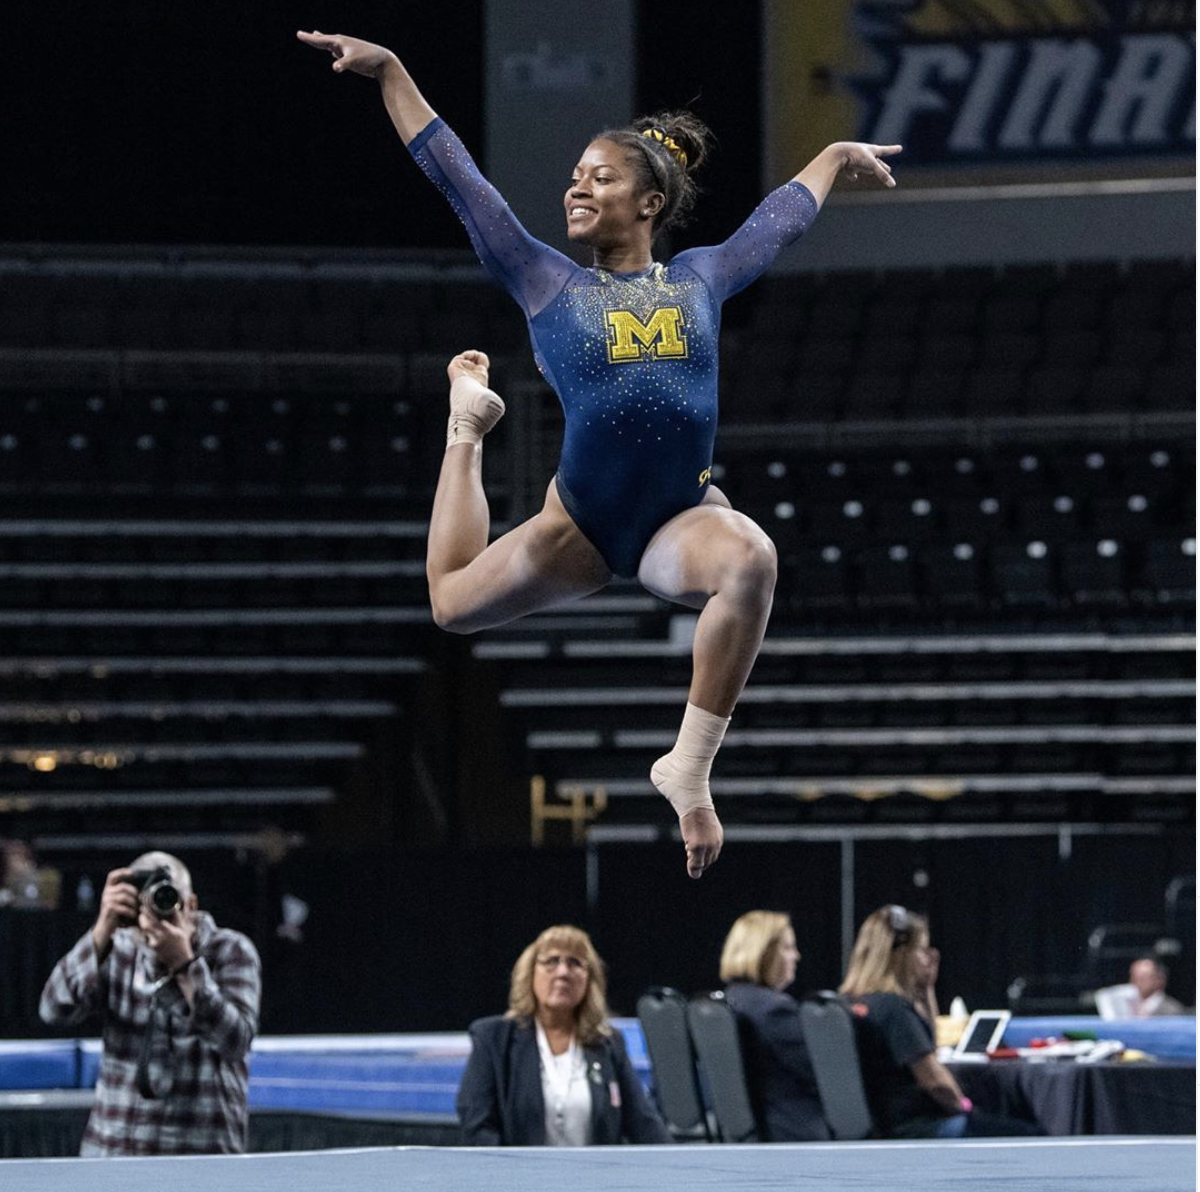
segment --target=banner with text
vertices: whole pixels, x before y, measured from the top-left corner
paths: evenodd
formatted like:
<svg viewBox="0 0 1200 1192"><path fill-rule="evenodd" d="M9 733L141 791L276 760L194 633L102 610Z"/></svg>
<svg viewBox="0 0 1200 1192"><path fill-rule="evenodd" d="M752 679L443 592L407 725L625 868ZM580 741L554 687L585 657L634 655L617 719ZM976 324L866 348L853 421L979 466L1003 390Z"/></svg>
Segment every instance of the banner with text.
<svg viewBox="0 0 1200 1192"><path fill-rule="evenodd" d="M1022 174L1045 177L1049 166L1062 177L1080 173L1181 172L1195 154L1195 0L814 0L765 0L767 170L771 184L793 173L824 145L843 138L904 145L903 168L918 166L971 182Z"/></svg>

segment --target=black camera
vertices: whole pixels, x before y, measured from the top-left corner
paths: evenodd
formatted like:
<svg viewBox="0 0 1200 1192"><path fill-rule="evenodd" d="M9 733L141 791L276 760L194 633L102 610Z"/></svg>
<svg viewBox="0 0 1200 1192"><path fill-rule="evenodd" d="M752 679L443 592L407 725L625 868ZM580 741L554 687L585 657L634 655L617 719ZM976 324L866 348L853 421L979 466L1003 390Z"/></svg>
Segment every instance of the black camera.
<svg viewBox="0 0 1200 1192"><path fill-rule="evenodd" d="M141 899L149 910L160 919L169 919L182 905L181 895L174 883L171 872L165 865L153 869L133 870L127 881L139 891Z"/></svg>

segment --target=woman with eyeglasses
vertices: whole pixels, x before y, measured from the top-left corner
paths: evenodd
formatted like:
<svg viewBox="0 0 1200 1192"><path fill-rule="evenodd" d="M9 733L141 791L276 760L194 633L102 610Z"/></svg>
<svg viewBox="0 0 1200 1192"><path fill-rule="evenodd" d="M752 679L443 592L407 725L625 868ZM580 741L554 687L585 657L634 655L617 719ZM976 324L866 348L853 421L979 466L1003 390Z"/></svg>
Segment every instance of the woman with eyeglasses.
<svg viewBox="0 0 1200 1192"><path fill-rule="evenodd" d="M790 916L777 912L757 910L742 915L729 930L721 953L720 972L726 999L738 1019L747 1086L762 1141L813 1141L830 1139L801 1025L799 1004L785 991L794 983L800 954Z"/></svg>
<svg viewBox="0 0 1200 1192"><path fill-rule="evenodd" d="M609 1025L604 966L586 932L572 925L549 926L521 953L512 970L508 1012L471 1023L472 1050L456 1100L464 1143L468 1145L569 1146L671 1142L670 1136L648 1098L628 1058L621 1036Z"/></svg>
<svg viewBox="0 0 1200 1192"><path fill-rule="evenodd" d="M861 924L840 991L847 1000L853 1017L864 1085L876 1130L887 1138L951 1138L1042 1134L1034 1123L976 1110L949 1069L937 1059L933 1023L921 1010L932 1004L931 974L936 974L936 955L931 947L928 923L923 917L895 904L878 908Z"/></svg>

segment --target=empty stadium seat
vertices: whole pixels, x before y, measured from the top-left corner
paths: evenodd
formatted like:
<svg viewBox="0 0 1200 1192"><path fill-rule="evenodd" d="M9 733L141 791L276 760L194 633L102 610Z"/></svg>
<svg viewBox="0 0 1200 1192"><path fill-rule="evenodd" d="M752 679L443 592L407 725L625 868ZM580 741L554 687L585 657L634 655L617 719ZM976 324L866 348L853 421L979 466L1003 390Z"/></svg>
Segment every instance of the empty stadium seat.
<svg viewBox="0 0 1200 1192"><path fill-rule="evenodd" d="M1187 726L1175 684L1191 681L1187 652L1170 643L1187 634L1194 593L1193 447L1186 420L1194 405L1194 269L1176 262L1051 266L768 276L750 292L726 334L717 481L775 540L781 561L775 615L736 729L752 734L722 753L722 779L767 783L814 779L817 797L760 790L737 797L747 817L833 823L1062 815L1055 776L1110 778L1180 777L1190 756L1187 740L1136 738L1144 728ZM102 745L115 722L165 754L109 772L65 761L44 789L99 791L116 774L124 790L194 789L199 782L240 786L378 783L380 754L358 764L343 747L395 749L401 719L329 710L338 701L403 704L405 679L372 670L402 656L435 667L458 647L428 621L423 534L442 444L448 327L493 351L500 388L531 370L520 313L503 294L458 274L444 285L430 271L350 277L326 264L274 263L229 274L164 262L115 283L56 282L34 266L0 293L0 346L82 349L66 363L18 352L0 372L0 493L8 504L0 538L1 658L29 659L4 681L44 711L46 722L3 729L10 742ZM537 713L543 728L595 738L593 747L519 748L496 765L558 779L580 764L643 788L653 748L620 744L625 733L675 731L675 695L639 705L640 692L688 687L691 663L667 608L622 587L603 614L579 606L580 623L605 626L594 659L575 654L590 633L557 611L478 642L525 649L502 667L506 685L536 665L553 699ZM517 461L529 473L550 474L557 413L549 397L546 426L528 419L539 452ZM62 723L46 707L87 701L160 711ZM488 451L489 491L498 525L505 515L508 448L502 438ZM261 825L269 813L246 806L188 812L189 824ZM974 776L982 785L940 801L902 788L940 777L948 787ZM45 676L44 659L71 660L74 678ZM30 771L4 764L0 785L17 790ZM136 520L176 523L171 534L134 533ZM1091 635L1119 637L1128 649L1097 652ZM1036 646L1074 633L1086 644L1074 650ZM861 796L815 782L864 779ZM294 756L293 747L324 743L329 756ZM249 706L314 704L260 717ZM948 639L973 633L983 645L958 651ZM211 715L174 707L188 700L214 703ZM588 704L588 689L631 701ZM1006 774L1028 795L995 792ZM87 533L89 518L111 521L111 533ZM11 529L22 516L41 520L24 534ZM1159 643L1139 650L1130 633Z"/></svg>

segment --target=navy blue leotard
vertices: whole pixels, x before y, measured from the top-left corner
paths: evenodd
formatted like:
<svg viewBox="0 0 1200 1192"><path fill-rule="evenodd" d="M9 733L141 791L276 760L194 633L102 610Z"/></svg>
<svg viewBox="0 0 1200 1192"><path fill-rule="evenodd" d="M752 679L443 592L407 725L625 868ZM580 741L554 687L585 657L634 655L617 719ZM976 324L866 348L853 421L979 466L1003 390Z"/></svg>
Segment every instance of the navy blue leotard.
<svg viewBox="0 0 1200 1192"><path fill-rule="evenodd" d="M805 186L792 181L770 193L737 232L721 245L691 249L639 273L623 274L583 267L528 234L493 186L486 181L456 135L438 117L407 145L419 165L451 201L485 267L524 309L537 365L562 402L566 426L556 485L568 513L617 576L632 577L653 534L674 515L699 503L707 490L717 423L717 351L721 304L760 275L784 247L806 231L819 207Z"/></svg>

